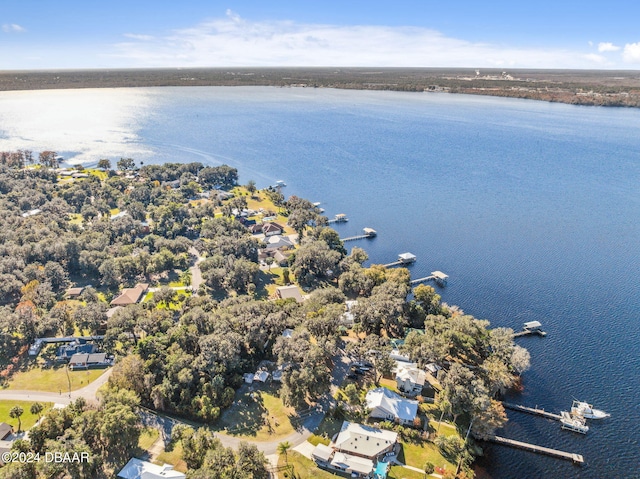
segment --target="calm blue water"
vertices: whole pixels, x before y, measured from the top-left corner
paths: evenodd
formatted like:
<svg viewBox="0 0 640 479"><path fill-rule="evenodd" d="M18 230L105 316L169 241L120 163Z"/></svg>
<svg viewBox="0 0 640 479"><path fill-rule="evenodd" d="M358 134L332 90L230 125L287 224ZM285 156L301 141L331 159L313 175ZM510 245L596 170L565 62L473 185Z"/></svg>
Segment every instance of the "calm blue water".
<svg viewBox="0 0 640 479"><path fill-rule="evenodd" d="M587 437L560 430L559 423L515 413L501 435L584 455L587 464L580 469L567 462L495 446L487 447L487 455L479 464L480 472L494 478L565 478L640 477L640 435L640 346L640 111L582 107L506 99L430 94L293 89L208 87L125 90L97 90L87 93L103 101L126 94L128 107L113 114L114 127L108 129L110 141L101 141L100 127L87 134L80 128L67 132L65 147L52 145L70 157L134 156L146 162L183 161L226 162L240 169L242 182L253 179L262 187L281 179L287 182L286 192L322 202L327 214L346 213L351 221L335 227L344 236L357 233L366 225L379 231L377 239L356 243L366 248L373 262L389 262L406 250L419 256L410 272L417 278L439 268L450 276L449 286L441 292L444 300L496 325L519 329L524 321L541 320L549 336L518 339L532 354L532 369L524 374L524 392L511 400L557 412L570 407L572 397L584 399L613 414L611 419L593 423ZM34 151L48 146L26 119L21 131L10 128L0 112L0 147L26 138ZM20 103L11 93L1 93L0 104ZM62 93L48 92L37 100L39 105Z"/></svg>

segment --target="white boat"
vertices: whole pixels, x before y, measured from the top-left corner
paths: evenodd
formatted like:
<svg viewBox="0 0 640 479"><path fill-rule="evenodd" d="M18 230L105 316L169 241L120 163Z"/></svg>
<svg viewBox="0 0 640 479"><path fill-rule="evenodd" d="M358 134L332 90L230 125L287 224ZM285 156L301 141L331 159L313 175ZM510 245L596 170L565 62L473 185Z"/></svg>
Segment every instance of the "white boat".
<svg viewBox="0 0 640 479"><path fill-rule="evenodd" d="M603 419L611 416L610 414L598 409L594 409L592 405L582 401L574 400L572 406L571 410L571 414L575 416L580 416L589 419Z"/></svg>
<svg viewBox="0 0 640 479"><path fill-rule="evenodd" d="M561 418L560 420L562 429L565 429L583 434L586 434L590 428L586 425L586 420L579 416L572 416L569 412L565 411L561 411Z"/></svg>

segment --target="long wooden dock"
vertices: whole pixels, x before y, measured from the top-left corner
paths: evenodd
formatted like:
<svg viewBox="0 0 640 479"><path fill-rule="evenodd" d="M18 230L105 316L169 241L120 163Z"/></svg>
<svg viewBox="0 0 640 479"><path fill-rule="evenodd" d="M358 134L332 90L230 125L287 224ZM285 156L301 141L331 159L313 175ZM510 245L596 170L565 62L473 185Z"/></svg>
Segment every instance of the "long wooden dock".
<svg viewBox="0 0 640 479"><path fill-rule="evenodd" d="M487 436L486 440L495 443L529 451L571 461L575 464L584 464L584 459L582 455L553 449L540 446L510 439L497 436Z"/></svg>
<svg viewBox="0 0 640 479"><path fill-rule="evenodd" d="M377 232L374 229L370 228L363 228L364 234L352 236L344 238L341 238L341 241L344 242L357 240L364 239L369 239L373 238L377 236Z"/></svg>
<svg viewBox="0 0 640 479"><path fill-rule="evenodd" d="M519 405L506 402L502 403L505 408L526 413L540 416L560 421L562 417L557 414L551 413L542 409L526 407L526 406Z"/></svg>
<svg viewBox="0 0 640 479"><path fill-rule="evenodd" d="M448 276L440 271L433 271L430 276L424 277L409 281L411 285L433 280L439 284L446 285L448 278Z"/></svg>

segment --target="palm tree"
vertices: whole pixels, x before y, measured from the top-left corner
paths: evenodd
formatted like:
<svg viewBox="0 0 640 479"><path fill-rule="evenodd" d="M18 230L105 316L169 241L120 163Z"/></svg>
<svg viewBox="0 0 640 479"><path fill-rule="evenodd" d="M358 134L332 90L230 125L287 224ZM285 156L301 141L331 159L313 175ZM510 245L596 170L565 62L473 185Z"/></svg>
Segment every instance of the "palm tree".
<svg viewBox="0 0 640 479"><path fill-rule="evenodd" d="M41 416L41 414L44 408L42 404L38 402L31 404L30 411L32 415L38 415L39 420Z"/></svg>
<svg viewBox="0 0 640 479"><path fill-rule="evenodd" d="M277 453L285 455L285 462L287 466L288 464L288 458L287 454L288 450L292 447L291 443L289 441L279 442L277 449Z"/></svg>
<svg viewBox="0 0 640 479"><path fill-rule="evenodd" d="M23 414L24 410L19 406L15 406L10 410L9 414L11 418L15 419L17 418L19 422L18 429L18 433L22 432L21 431L21 421L20 416Z"/></svg>

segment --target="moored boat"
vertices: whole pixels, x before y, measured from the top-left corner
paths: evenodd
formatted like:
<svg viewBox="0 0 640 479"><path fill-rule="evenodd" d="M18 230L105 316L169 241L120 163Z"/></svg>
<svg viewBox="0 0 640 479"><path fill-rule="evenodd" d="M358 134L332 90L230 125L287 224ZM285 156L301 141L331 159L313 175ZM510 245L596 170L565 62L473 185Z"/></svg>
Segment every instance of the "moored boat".
<svg viewBox="0 0 640 479"><path fill-rule="evenodd" d="M589 419L601 419L605 418L610 417L610 414L598 409L594 409L592 405L582 401L574 400L571 409L571 414L575 416L580 416Z"/></svg>
<svg viewBox="0 0 640 479"><path fill-rule="evenodd" d="M590 428L586 425L586 420L579 416L575 416L566 411L561 411L561 418L560 420L562 429L565 429L583 434L586 434Z"/></svg>

